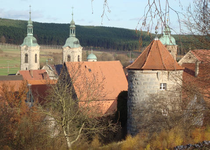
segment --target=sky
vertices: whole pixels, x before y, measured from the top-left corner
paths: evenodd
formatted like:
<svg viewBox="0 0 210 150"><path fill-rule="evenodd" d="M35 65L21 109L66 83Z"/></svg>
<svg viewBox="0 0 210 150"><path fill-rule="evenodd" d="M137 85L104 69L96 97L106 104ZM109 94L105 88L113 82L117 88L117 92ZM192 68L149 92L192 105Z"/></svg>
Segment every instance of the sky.
<svg viewBox="0 0 210 150"><path fill-rule="evenodd" d="M74 14L73 18L77 26L78 25L103 26L112 27L116 27L130 29L140 29L140 26L138 24L139 20L144 14L144 9L148 2L148 0L107 0L110 11L108 13L107 8L103 19L101 16L103 12L103 6L104 0L44 0L2 0L0 7L0 18L14 19L19 20L28 20L29 16L29 7L31 4L31 11L32 21L40 22L45 23L69 23L72 19L72 9ZM170 20L169 24L176 30L174 31L179 30L179 26L177 23L177 18L174 13L170 13ZM181 10L180 5L180 0L169 0L172 7L176 10ZM182 0L181 3L182 6L187 7L191 0Z"/></svg>

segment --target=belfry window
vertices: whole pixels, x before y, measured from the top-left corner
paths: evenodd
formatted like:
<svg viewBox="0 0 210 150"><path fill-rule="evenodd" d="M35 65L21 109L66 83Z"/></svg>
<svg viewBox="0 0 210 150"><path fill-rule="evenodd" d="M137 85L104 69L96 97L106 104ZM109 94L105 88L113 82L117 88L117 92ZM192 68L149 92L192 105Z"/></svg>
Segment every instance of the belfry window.
<svg viewBox="0 0 210 150"><path fill-rule="evenodd" d="M78 55L78 62L80 62L80 55Z"/></svg>
<svg viewBox="0 0 210 150"><path fill-rule="evenodd" d="M160 83L160 90L167 90L167 84L165 83Z"/></svg>
<svg viewBox="0 0 210 150"><path fill-rule="evenodd" d="M35 54L35 63L37 63L37 54Z"/></svg>
<svg viewBox="0 0 210 150"><path fill-rule="evenodd" d="M28 54L25 54L25 63L28 63Z"/></svg>
<svg viewBox="0 0 210 150"><path fill-rule="evenodd" d="M71 60L71 56L69 54L67 57L67 61L70 62Z"/></svg>

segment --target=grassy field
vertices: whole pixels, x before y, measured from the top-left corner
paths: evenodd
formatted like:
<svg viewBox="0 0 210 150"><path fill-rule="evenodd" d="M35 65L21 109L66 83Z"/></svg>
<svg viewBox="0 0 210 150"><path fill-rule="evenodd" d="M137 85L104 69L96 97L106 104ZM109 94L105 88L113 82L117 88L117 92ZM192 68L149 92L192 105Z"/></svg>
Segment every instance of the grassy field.
<svg viewBox="0 0 210 150"><path fill-rule="evenodd" d="M18 48L13 48L8 46L0 45L0 75L16 74L19 69L20 71L20 49ZM52 54L54 53L58 53L63 51L61 50L55 49L48 49L44 50L41 50L40 55L40 64L43 65L45 64L47 59L52 59Z"/></svg>

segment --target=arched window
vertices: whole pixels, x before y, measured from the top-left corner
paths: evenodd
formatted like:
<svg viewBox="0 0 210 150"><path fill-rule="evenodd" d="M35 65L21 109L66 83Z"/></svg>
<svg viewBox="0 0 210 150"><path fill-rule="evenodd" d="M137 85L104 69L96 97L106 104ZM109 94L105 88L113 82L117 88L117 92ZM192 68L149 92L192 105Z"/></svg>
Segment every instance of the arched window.
<svg viewBox="0 0 210 150"><path fill-rule="evenodd" d="M28 63L28 54L25 54L25 63Z"/></svg>
<svg viewBox="0 0 210 150"><path fill-rule="evenodd" d="M37 63L37 54L35 54L35 63Z"/></svg>
<svg viewBox="0 0 210 150"><path fill-rule="evenodd" d="M69 54L67 57L67 61L70 62L71 60L71 56Z"/></svg>
<svg viewBox="0 0 210 150"><path fill-rule="evenodd" d="M80 55L78 55L78 62L80 62Z"/></svg>

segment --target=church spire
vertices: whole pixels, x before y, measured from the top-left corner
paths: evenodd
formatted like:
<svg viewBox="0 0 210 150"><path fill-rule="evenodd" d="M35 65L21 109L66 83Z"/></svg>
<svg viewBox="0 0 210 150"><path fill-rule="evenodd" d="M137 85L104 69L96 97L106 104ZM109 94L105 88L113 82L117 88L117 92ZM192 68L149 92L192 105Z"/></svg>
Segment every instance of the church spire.
<svg viewBox="0 0 210 150"><path fill-rule="evenodd" d="M76 32L75 27L76 29L75 23L73 19L73 6L72 9L72 20L70 24L70 37L75 37Z"/></svg>
<svg viewBox="0 0 210 150"><path fill-rule="evenodd" d="M29 6L30 8L29 15L29 19L27 27L27 34L28 36L33 35L33 25L31 19L31 5Z"/></svg>

